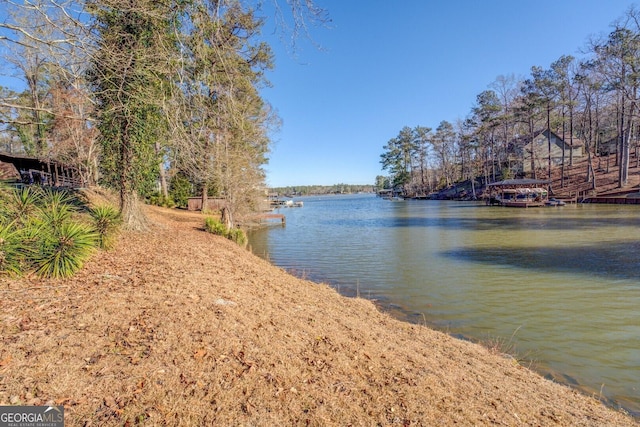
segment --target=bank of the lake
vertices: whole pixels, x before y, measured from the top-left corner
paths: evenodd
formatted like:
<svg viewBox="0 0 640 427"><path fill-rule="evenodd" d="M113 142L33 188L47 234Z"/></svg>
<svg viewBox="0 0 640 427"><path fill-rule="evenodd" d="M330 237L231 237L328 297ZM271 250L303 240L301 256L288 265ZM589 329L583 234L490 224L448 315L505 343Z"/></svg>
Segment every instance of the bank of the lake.
<svg viewBox="0 0 640 427"><path fill-rule="evenodd" d="M636 206L571 205L563 207L527 209L488 207L481 203L436 201L389 201L366 195L303 198L304 209L282 209L287 216L287 226L260 230L249 235L254 252L299 275L329 284L342 293L370 298L395 315L417 323L426 323L453 335L503 345L543 375L608 399L610 403L640 414L640 312L640 258L636 255L640 242L640 217Z"/></svg>
<svg viewBox="0 0 640 427"><path fill-rule="evenodd" d="M201 215L152 207L148 211L154 225L150 233L124 233L116 250L97 254L77 276L70 280L2 279L0 325L0 404L64 404L66 425L306 425L497 425L637 426L632 418L606 407L596 399L547 380L498 353L427 328L393 319L366 300L343 297L331 288L294 277L223 238L203 232Z"/></svg>

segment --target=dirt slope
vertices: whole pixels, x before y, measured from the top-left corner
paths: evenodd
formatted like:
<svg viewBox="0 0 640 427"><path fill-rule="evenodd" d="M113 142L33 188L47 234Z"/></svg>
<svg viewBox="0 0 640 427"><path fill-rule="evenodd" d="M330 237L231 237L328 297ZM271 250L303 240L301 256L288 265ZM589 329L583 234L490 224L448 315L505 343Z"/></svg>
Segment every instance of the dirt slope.
<svg viewBox="0 0 640 427"><path fill-rule="evenodd" d="M552 175L552 180L553 196L560 198L572 198L586 196L604 195L623 191L640 191L640 173L639 162L634 153L632 153L630 163L628 185L624 188L618 188L619 171L619 167L615 165L616 159L615 153L608 156L595 157L592 161L596 178L596 182L597 186L595 190L592 189L593 183L586 181L587 168L588 163L586 157L574 160L574 164L570 166L567 161L564 173L565 178L563 183L562 176L562 169L558 167L553 168Z"/></svg>
<svg viewBox="0 0 640 427"><path fill-rule="evenodd" d="M25 279L0 281L0 404L65 404L66 426L127 425L253 425L258 426L303 425L322 426L341 425L506 425L637 426L632 419L603 406L598 401L551 382L518 365L513 360L424 327L402 323L379 311L368 300L344 298L328 287L297 279L224 239L200 231L201 216L151 207L149 214L155 225L150 234L125 233L116 251L97 254L82 273L68 281Z"/></svg>

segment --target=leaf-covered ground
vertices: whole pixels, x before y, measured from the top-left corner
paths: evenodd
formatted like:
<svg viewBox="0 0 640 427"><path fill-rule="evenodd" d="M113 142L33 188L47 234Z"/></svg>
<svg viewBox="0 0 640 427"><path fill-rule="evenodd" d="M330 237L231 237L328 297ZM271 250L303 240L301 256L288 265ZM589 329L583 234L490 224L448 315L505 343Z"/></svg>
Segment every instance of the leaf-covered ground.
<svg viewBox="0 0 640 427"><path fill-rule="evenodd" d="M606 407L596 400L549 381L508 359L481 347L420 326L400 322L377 310L369 300L345 298L326 286L300 280L258 258L228 240L201 231L203 218L199 214L149 207L149 216L154 224L150 233L123 233L115 251L97 253L81 273L69 280L0 279L0 404L64 404L66 426L137 425L250 425L261 426L290 425L335 426L357 425L505 425L626 426L637 425L633 419Z"/></svg>

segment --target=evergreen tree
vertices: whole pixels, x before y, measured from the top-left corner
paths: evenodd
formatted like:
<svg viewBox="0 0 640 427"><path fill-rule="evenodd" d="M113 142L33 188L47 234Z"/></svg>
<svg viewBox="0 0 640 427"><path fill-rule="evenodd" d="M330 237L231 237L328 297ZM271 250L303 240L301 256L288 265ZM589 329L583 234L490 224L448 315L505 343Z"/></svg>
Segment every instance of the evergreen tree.
<svg viewBox="0 0 640 427"><path fill-rule="evenodd" d="M483 157L483 161L485 172L485 180L496 181L496 161L500 160L496 157L496 146L495 142L497 129L500 123L498 119L501 111L501 106L497 94L492 90L486 90L479 94L476 99L476 105L473 110L476 125L476 137L478 141L482 141ZM490 164L490 171L488 167Z"/></svg>
<svg viewBox="0 0 640 427"><path fill-rule="evenodd" d="M397 137L393 138L383 147L385 151L381 156L381 162L383 170L388 170L391 174L393 188L402 187L405 192L409 189L407 187L411 180L412 159L416 152L417 147L412 129L406 126L399 132Z"/></svg>
<svg viewBox="0 0 640 427"><path fill-rule="evenodd" d="M440 165L442 173L442 181L440 184L449 187L455 180L455 167L456 161L455 157L456 149L456 134L452 124L447 121L441 121L437 128L432 139L432 144Z"/></svg>
<svg viewBox="0 0 640 427"><path fill-rule="evenodd" d="M264 70L272 66L270 48L264 43L256 43L256 37L262 24L251 9L244 9L239 2L220 2L212 0L195 0L190 2L186 15L187 20L181 42L183 55L181 63L186 64L179 70L178 87L180 100L175 121L177 133L181 136L174 146L177 163L180 169L186 171L201 190L202 205L206 206L207 198L210 192L225 199L224 218L228 226L232 225L234 215L240 211L255 209L255 193L264 185L263 167L269 147L268 128L272 116L268 107L258 93L259 85L264 83Z"/></svg>
<svg viewBox="0 0 640 427"><path fill-rule="evenodd" d="M93 58L89 74L98 104L98 125L102 147L101 170L104 183L118 190L120 195L120 208L125 227L133 229L145 229L145 220L139 209L138 203L139 197L148 194L154 186L158 173L159 158L156 154L155 143L164 124L164 116L159 104L168 81L170 58L174 51L170 34L175 15L174 2L169 0L95 0L87 5L96 18L99 47Z"/></svg>
<svg viewBox="0 0 640 427"><path fill-rule="evenodd" d="M414 136L415 152L414 157L417 164L419 176L419 192L423 194L423 195L431 190L431 184L429 181L429 164L428 160L429 156L429 146L431 142L431 128L422 126L418 126L413 129Z"/></svg>

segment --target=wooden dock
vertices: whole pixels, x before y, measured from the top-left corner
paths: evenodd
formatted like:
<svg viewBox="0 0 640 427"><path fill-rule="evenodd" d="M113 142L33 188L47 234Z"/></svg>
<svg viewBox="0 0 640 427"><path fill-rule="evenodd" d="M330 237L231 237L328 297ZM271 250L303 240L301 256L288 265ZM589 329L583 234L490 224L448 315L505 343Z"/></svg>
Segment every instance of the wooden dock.
<svg viewBox="0 0 640 427"><path fill-rule="evenodd" d="M538 207L545 206L545 202L543 201L535 201L532 200L528 201L506 201L502 202L502 206L509 207L517 207L521 208Z"/></svg>
<svg viewBox="0 0 640 427"><path fill-rule="evenodd" d="M640 193L637 187L632 189L620 190L616 191L591 197L587 197L583 198L582 203L611 204L629 204L636 205L640 204Z"/></svg>
<svg viewBox="0 0 640 427"><path fill-rule="evenodd" d="M629 197L633 195L628 195L626 196L599 196L587 198L583 200L583 203L608 204L629 204L636 205L640 204L640 195Z"/></svg>
<svg viewBox="0 0 640 427"><path fill-rule="evenodd" d="M263 214L259 216L258 217L259 221L261 222L265 221L266 222L270 222L274 220L280 220L280 221L284 226L286 223L286 219L285 215L281 214L267 213L269 214Z"/></svg>

